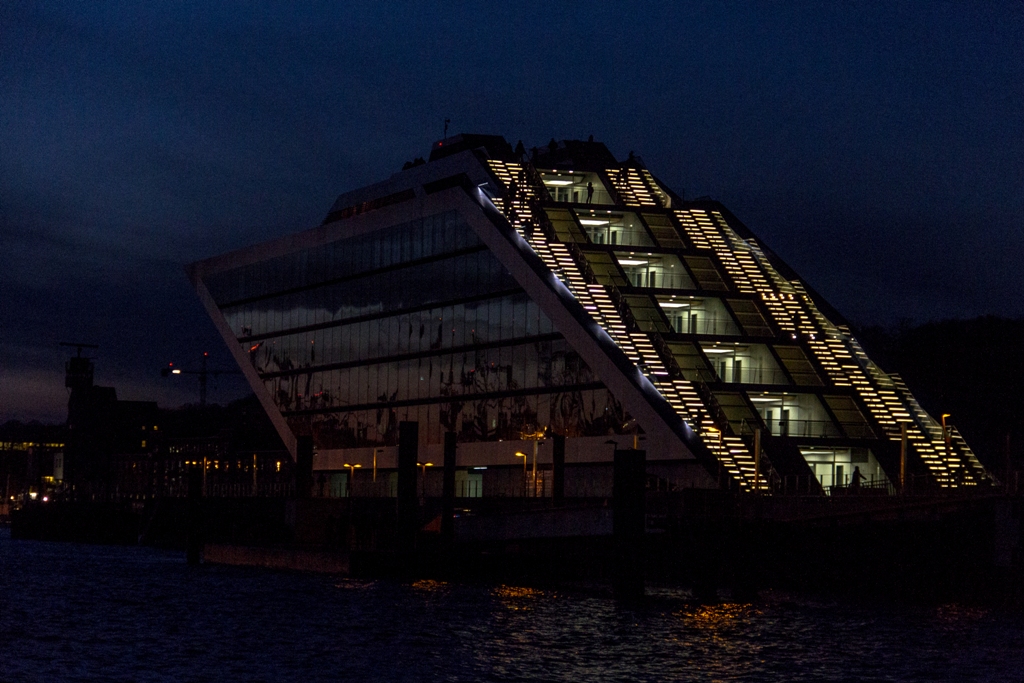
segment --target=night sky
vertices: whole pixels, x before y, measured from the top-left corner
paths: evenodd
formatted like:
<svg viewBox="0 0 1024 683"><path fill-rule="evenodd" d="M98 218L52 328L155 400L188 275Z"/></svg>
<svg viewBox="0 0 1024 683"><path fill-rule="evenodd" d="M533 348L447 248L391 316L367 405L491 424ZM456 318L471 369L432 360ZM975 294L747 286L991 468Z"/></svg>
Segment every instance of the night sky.
<svg viewBox="0 0 1024 683"><path fill-rule="evenodd" d="M224 3L0 2L0 419L62 421L66 410L61 341L96 342L97 383L116 386L121 399L158 400L165 408L199 400L195 378L160 378L159 370L169 361L196 368L203 350L211 351L211 368L234 365L183 273L183 264L318 224L338 194L385 178L416 156L426 156L449 117L452 132L496 133L529 146L592 134L622 159L632 150L674 191L718 198L848 318L865 325L1024 312L1024 2L927 2L898 3L450 3ZM246 393L239 379L223 376L211 384L210 401L225 402Z"/></svg>

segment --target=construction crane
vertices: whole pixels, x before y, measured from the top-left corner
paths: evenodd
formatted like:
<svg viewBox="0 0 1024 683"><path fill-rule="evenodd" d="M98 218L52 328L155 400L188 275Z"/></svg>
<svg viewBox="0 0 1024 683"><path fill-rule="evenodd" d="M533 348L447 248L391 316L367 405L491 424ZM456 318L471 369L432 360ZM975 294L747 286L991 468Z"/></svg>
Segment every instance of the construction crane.
<svg viewBox="0 0 1024 683"><path fill-rule="evenodd" d="M187 370L175 367L173 361L161 370L161 376L166 377L173 375L198 375L200 392L200 408L205 408L208 378L211 376L215 377L226 374L241 374L240 370L212 370L208 369L208 352L203 352L201 366L199 370Z"/></svg>

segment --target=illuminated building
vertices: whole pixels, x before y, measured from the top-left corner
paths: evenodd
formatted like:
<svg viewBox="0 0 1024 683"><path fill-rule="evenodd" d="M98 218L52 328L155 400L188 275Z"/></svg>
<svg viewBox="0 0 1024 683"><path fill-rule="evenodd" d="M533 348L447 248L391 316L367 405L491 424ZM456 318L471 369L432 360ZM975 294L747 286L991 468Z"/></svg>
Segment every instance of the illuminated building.
<svg viewBox="0 0 1024 683"><path fill-rule="evenodd" d="M648 472L675 486L727 486L740 489L834 491L848 483L856 468L869 485L892 490L901 477L938 486L976 485L988 477L963 439L924 412L899 378L885 373L867 357L840 317L721 204L708 200L684 201L661 183L635 157L619 163L601 143L566 141L520 156L501 137L464 135L435 144L428 163L409 166L385 181L342 195L318 227L189 266L190 278L240 366L293 454L297 435L312 435L322 469L340 472L352 463L390 467L399 421L418 421L423 459L439 462L444 431L458 433L460 467L517 471L516 453L530 453L529 439L541 434L566 435L568 463L601 463L611 459L610 439L629 446L635 433L648 453Z"/></svg>

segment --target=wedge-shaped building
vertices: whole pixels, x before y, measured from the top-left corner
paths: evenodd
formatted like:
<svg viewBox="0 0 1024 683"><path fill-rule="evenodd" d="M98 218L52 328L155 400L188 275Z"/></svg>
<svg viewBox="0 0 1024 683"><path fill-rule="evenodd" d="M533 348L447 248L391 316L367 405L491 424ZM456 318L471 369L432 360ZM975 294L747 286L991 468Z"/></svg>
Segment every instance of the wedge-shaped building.
<svg viewBox="0 0 1024 683"><path fill-rule="evenodd" d="M412 165L383 182L340 196L321 225L306 231L191 265L188 270L198 293L282 437L293 449L298 435L312 435L322 469L389 468L400 420L418 421L423 460L438 462L444 432L457 432L463 482L481 481L483 468L517 470L544 435L564 434L568 461L581 466L611 461L613 445L639 442L648 452L649 469L668 486L727 486L747 490L838 492L858 473L867 485L891 490L905 480L941 487L977 485L988 478L964 439L923 411L899 377L885 373L867 357L840 317L721 204L708 200L683 201L634 158L618 162L600 142L566 141L518 155L501 137L462 135L435 144L428 162Z"/></svg>

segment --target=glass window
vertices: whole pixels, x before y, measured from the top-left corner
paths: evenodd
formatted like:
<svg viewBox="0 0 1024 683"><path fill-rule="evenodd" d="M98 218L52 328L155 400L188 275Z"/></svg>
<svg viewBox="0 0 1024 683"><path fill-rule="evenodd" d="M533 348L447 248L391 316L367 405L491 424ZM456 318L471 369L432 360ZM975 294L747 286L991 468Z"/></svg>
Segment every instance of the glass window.
<svg viewBox="0 0 1024 683"><path fill-rule="evenodd" d="M852 397L846 396L823 396L826 402L843 430L849 438L875 438L875 433Z"/></svg>
<svg viewBox="0 0 1024 683"><path fill-rule="evenodd" d="M808 445L798 447L801 453L825 491L830 494L838 493L850 485L854 472L858 470L863 479L863 483L858 482L861 488L877 488L888 491L890 486L887 476L870 449L859 447L850 448L846 447L832 448Z"/></svg>
<svg viewBox="0 0 1024 683"><path fill-rule="evenodd" d="M568 210L562 209L546 208L545 211L557 238L561 241L567 243L584 243L588 242L588 238L585 232L581 230L572 215Z"/></svg>
<svg viewBox="0 0 1024 683"><path fill-rule="evenodd" d="M714 391L714 397L719 409L719 412L727 418L730 426L735 434L751 434L760 423L752 411L741 393Z"/></svg>
<svg viewBox="0 0 1024 683"><path fill-rule="evenodd" d="M740 329L722 301L716 298L708 298L692 296L658 296L658 303L668 320L672 331L681 334L740 336Z"/></svg>
<svg viewBox="0 0 1024 683"><path fill-rule="evenodd" d="M679 235L669 216L664 214L653 214L643 213L643 218L649 227L659 245L666 248L685 248L686 244L682 240Z"/></svg>
<svg viewBox="0 0 1024 683"><path fill-rule="evenodd" d="M774 350L797 385L810 386L822 386L823 383L803 350L797 346L789 346L775 345Z"/></svg>
<svg viewBox="0 0 1024 683"><path fill-rule="evenodd" d="M583 251L585 257L598 282L604 285L612 285L616 287L626 286L630 284L624 277L616 264L616 260L608 252L600 251Z"/></svg>
<svg viewBox="0 0 1024 683"><path fill-rule="evenodd" d="M717 291L728 291L729 288L710 258L701 256L684 256L688 266L702 289Z"/></svg>
<svg viewBox="0 0 1024 683"><path fill-rule="evenodd" d="M754 301L746 299L727 299L728 303L747 335L752 336L774 336L772 330L768 325Z"/></svg>
<svg viewBox="0 0 1024 683"><path fill-rule="evenodd" d="M540 171L542 181L553 201L579 204L598 204L609 205L615 203L607 189L597 173L551 170L553 171Z"/></svg>
<svg viewBox="0 0 1024 683"><path fill-rule="evenodd" d="M700 345L716 372L717 378L724 382L731 383L758 384L790 384L789 379L779 367L767 346L762 344L745 344L725 342L709 342Z"/></svg>
<svg viewBox="0 0 1024 683"><path fill-rule="evenodd" d="M695 290L696 288L689 274L675 255L667 254L658 254L639 252L616 252L615 257L633 286L664 289Z"/></svg>
<svg viewBox="0 0 1024 683"><path fill-rule="evenodd" d="M661 314L660 308L647 296L624 296L623 298L627 304L640 329L644 331L650 331L667 332L669 329L664 319Z"/></svg>
<svg viewBox="0 0 1024 683"><path fill-rule="evenodd" d="M588 211L580 209L576 211L577 219L593 244L639 246L654 246L654 242L649 235L643 223L636 214L592 209Z"/></svg>
<svg viewBox="0 0 1024 683"><path fill-rule="evenodd" d="M715 373L710 369L696 344L685 342L668 342L667 345L673 356L685 379L689 381L702 381L707 382L716 380Z"/></svg>
<svg viewBox="0 0 1024 683"><path fill-rule="evenodd" d="M842 435L829 417L816 396L811 394L800 394L762 392L749 394L749 398L763 419L771 434L777 436L816 438L840 438Z"/></svg>

